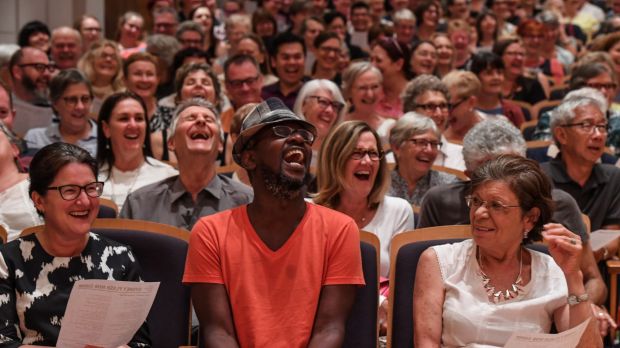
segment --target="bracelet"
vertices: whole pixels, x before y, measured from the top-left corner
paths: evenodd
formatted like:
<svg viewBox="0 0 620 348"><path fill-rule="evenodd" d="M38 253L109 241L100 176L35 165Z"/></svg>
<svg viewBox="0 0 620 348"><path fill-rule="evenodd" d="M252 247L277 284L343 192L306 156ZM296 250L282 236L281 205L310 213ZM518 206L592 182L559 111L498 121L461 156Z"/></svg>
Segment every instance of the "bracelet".
<svg viewBox="0 0 620 348"><path fill-rule="evenodd" d="M572 294L567 297L567 303L571 306L576 305L580 303L587 302L589 299L589 295L586 293L585 293L581 295L576 295Z"/></svg>

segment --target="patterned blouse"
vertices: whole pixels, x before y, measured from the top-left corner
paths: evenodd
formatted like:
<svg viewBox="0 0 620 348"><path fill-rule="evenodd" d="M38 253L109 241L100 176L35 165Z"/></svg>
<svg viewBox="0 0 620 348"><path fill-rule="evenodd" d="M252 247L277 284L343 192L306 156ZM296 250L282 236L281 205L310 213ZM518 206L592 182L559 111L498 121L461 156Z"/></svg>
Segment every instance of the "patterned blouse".
<svg viewBox="0 0 620 348"><path fill-rule="evenodd" d="M18 347L25 344L56 346L61 324L72 287L75 281L83 279L101 279L131 281L140 281L140 268L128 247L91 232L87 245L79 256L71 257L53 257L45 251L34 234L16 240L0 247L0 347ZM138 331L128 345L132 347L150 347L151 343L146 322Z"/></svg>
<svg viewBox="0 0 620 348"><path fill-rule="evenodd" d="M404 178L402 178L396 169L391 172L391 186L388 195L405 199L411 204L419 206L421 205L423 197L429 189L437 185L447 184L459 181L457 177L453 175L433 170L431 170L423 177L418 181L412 194L409 196L408 189L408 185Z"/></svg>
<svg viewBox="0 0 620 348"><path fill-rule="evenodd" d="M161 131L165 129L168 129L172 121L175 109L174 107L165 106L163 105L159 105L153 115L149 123L149 127L151 132Z"/></svg>

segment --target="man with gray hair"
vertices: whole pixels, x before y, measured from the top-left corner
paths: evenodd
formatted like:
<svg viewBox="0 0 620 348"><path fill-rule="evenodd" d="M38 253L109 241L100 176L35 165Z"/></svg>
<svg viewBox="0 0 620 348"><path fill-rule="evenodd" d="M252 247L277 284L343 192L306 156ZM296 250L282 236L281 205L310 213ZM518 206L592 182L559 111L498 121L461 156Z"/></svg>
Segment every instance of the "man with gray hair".
<svg viewBox="0 0 620 348"><path fill-rule="evenodd" d="M223 175L216 174L216 160L218 152L222 150L222 131L218 113L212 104L201 99L192 99L182 103L176 111L171 125L168 147L177 157L179 174L135 191L129 194L120 214L124 218L146 220L168 224L190 230L199 218L248 203L252 200L253 194L250 188Z"/></svg>
<svg viewBox="0 0 620 348"><path fill-rule="evenodd" d="M167 35L173 37L177 31L178 21L177 14L175 9L171 7L163 7L153 11L153 27L152 34L158 34Z"/></svg>
<svg viewBox="0 0 620 348"><path fill-rule="evenodd" d="M178 28L176 32L176 38L181 45L181 49L194 48L198 49L203 50L204 48L205 33L201 25L193 21L189 20L181 23Z"/></svg>
<svg viewBox="0 0 620 348"><path fill-rule="evenodd" d="M477 124L466 134L463 144L463 155L466 167L465 173L469 176L481 165L487 161L503 154L515 154L525 157L526 147L525 142L520 132L515 126L508 122L500 120L486 120ZM583 242L584 252L581 267L585 286L590 299L595 304L601 305L606 301L607 290L596 264L588 239L588 235L578 207L574 199L563 190L553 189L552 195L555 205L552 221L563 224L566 228L580 236ZM433 187L426 194L422 202L418 228L447 225L470 224L470 208L466 205L465 196L469 193L470 185L468 181ZM593 310L598 318L600 331L605 331L610 323L609 319L601 308L594 306Z"/></svg>
<svg viewBox="0 0 620 348"><path fill-rule="evenodd" d="M77 63L81 55L82 49L82 42L80 33L76 30L69 27L64 26L54 29L52 32L51 39L50 54L51 58L59 69L63 70L77 67Z"/></svg>
<svg viewBox="0 0 620 348"><path fill-rule="evenodd" d="M550 126L556 144L561 152L555 158L541 166L553 181L555 187L569 193L577 202L581 211L589 216L592 230L603 229L620 229L620 169L612 165L598 163L604 152L609 128L606 116L607 104L602 94L598 91L591 88L582 88L568 94L563 101L551 114Z"/></svg>

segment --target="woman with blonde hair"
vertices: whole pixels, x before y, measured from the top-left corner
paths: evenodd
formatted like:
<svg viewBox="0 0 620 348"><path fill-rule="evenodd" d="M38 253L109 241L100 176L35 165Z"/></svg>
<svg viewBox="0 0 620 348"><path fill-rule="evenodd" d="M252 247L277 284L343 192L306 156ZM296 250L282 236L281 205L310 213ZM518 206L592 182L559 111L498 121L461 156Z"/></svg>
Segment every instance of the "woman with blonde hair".
<svg viewBox="0 0 620 348"><path fill-rule="evenodd" d="M390 183L387 163L381 145L379 135L366 123L359 121L346 121L336 126L323 143L320 150L317 174L317 193L314 199L315 203L337 210L353 218L360 229L377 234L381 243L381 276L387 276L389 269L389 246L393 235L414 228L413 212L411 206L403 199L386 196Z"/></svg>
<svg viewBox="0 0 620 348"><path fill-rule="evenodd" d="M102 103L108 96L124 89L122 66L122 59L117 45L114 41L103 39L92 44L79 61L77 67L86 77L91 83L94 97L92 107L93 118L97 119L97 116Z"/></svg>

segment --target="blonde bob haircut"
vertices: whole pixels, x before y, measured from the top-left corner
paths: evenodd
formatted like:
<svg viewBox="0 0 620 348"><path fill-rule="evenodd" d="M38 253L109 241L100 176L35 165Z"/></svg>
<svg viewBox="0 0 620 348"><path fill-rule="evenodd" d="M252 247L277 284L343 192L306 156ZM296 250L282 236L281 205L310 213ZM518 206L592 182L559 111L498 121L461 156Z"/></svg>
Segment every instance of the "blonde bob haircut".
<svg viewBox="0 0 620 348"><path fill-rule="evenodd" d="M375 138L378 151L382 153L380 136L367 123L360 121L347 121L339 124L328 134L320 149L317 173L317 193L314 198L314 203L334 209L340 204L340 193L348 189L345 179L345 171L347 163L351 155L355 151L359 138L363 133L370 132ZM384 155L379 162L379 166L376 178L372 188L367 198L368 207L375 209L381 203L390 185L387 162Z"/></svg>
<svg viewBox="0 0 620 348"><path fill-rule="evenodd" d="M90 45L90 47L78 62L77 67L84 74L87 79L93 83L97 80L94 67L95 63L95 59L100 57L104 49L108 47L112 48L114 51L114 56L113 60L117 62L117 70L111 82L111 85L114 92L120 92L124 87L122 67L123 63L118 46L118 44L113 41L106 39L102 39Z"/></svg>
<svg viewBox="0 0 620 348"><path fill-rule="evenodd" d="M480 92L481 88L481 84L478 78L474 73L467 71L455 71L450 72L442 78L442 81L446 86L451 93L450 94L458 98L468 98L472 96L477 96Z"/></svg>

